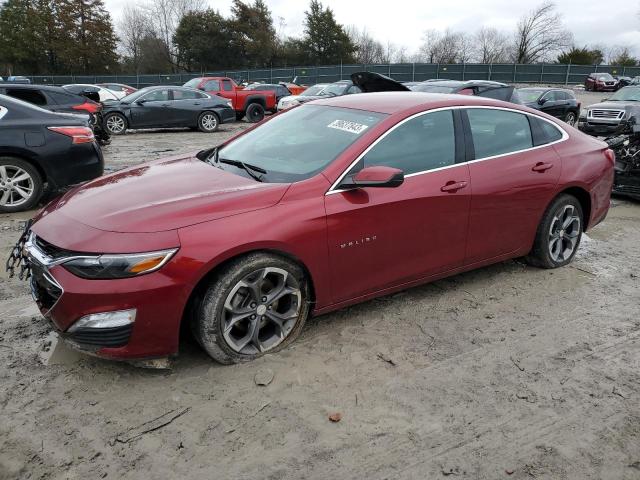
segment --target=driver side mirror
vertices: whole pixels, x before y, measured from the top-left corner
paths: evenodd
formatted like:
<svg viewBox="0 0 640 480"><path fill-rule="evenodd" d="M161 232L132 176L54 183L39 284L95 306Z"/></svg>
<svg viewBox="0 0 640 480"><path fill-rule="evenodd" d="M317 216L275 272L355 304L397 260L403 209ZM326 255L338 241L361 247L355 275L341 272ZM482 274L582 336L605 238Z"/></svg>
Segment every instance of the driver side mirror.
<svg viewBox="0 0 640 480"><path fill-rule="evenodd" d="M402 170L386 166L371 166L364 168L354 175L346 178L341 182L340 186L345 187L364 188L368 187L381 188L392 188L399 187L404 181L404 173Z"/></svg>
<svg viewBox="0 0 640 480"><path fill-rule="evenodd" d="M604 99L603 97L601 101L604 102L608 100L608 99L606 96Z"/></svg>
<svg viewBox="0 0 640 480"><path fill-rule="evenodd" d="M139 99L141 100L137 100L135 103L139 105L142 105L147 101L143 99Z"/></svg>
<svg viewBox="0 0 640 480"><path fill-rule="evenodd" d="M547 99L545 98L541 98L538 100L538 104L542 106L543 105L547 102Z"/></svg>

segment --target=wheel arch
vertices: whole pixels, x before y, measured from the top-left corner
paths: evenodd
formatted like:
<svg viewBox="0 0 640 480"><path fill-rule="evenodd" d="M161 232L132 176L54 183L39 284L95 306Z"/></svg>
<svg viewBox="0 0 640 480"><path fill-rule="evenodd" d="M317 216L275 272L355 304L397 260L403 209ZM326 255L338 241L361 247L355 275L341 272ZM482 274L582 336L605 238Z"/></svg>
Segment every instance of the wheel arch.
<svg viewBox="0 0 640 480"><path fill-rule="evenodd" d="M49 182L49 177L46 171L40 163L40 162L24 152L20 151L12 150L0 150L0 157L9 157L19 159L27 162L35 168L41 176L43 183Z"/></svg>
<svg viewBox="0 0 640 480"><path fill-rule="evenodd" d="M588 191L584 188L580 186L574 185L575 186L570 186L558 192L556 196L549 203L549 204L560 195L564 194L568 194L576 198L582 207L584 231L587 231L590 226L592 207L592 200Z"/></svg>
<svg viewBox="0 0 640 480"><path fill-rule="evenodd" d="M260 104L265 110L266 108L266 97L265 97L261 95L250 95L252 96L247 96L244 107L245 113L246 111L250 105L255 103Z"/></svg>
<svg viewBox="0 0 640 480"><path fill-rule="evenodd" d="M314 280L310 270L303 260L291 252L281 248L275 247L255 247L245 249L241 251L235 251L226 255L214 262L200 277L191 290L185 303L181 320L181 330L187 325L193 313L193 309L197 301L203 294L207 286L216 275L223 269L232 262L251 254L262 253L274 255L282 257L295 263L301 267L309 283L310 302L314 305L316 297L316 290Z"/></svg>

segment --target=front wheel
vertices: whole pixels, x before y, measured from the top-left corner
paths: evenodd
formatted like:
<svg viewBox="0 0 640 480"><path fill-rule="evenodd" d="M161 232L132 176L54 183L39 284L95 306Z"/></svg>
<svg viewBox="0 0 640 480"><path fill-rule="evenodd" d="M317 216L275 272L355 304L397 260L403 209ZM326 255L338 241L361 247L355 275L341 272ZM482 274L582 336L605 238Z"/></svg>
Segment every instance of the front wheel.
<svg viewBox="0 0 640 480"><path fill-rule="evenodd" d="M21 159L9 157L0 157L0 212L7 213L27 210L34 207L42 197L43 193L43 181L41 176L37 170L29 163Z"/></svg>
<svg viewBox="0 0 640 480"><path fill-rule="evenodd" d="M110 134L115 135L121 135L125 133L127 128L127 120L122 114L118 113L111 113L104 118L104 122L105 128Z"/></svg>
<svg viewBox="0 0 640 480"><path fill-rule="evenodd" d="M197 340L213 359L224 364L229 364L252 360L265 354L280 350L297 338L309 314L309 285L303 270L299 265L285 258L265 253L254 253L232 262L213 279L196 307L192 321L192 329Z"/></svg>
<svg viewBox="0 0 640 480"><path fill-rule="evenodd" d="M198 122L198 127L200 131L207 133L214 132L218 130L219 125L219 121L217 116L215 113L207 111L199 115Z"/></svg>
<svg viewBox="0 0 640 480"><path fill-rule="evenodd" d="M539 225L533 248L526 260L531 264L543 268L557 268L569 264L573 259L579 246L583 230L583 212L579 201L571 195L564 194L557 197L547 209Z"/></svg>
<svg viewBox="0 0 640 480"><path fill-rule="evenodd" d="M575 112L569 112L565 115L564 122L571 126L575 126L576 125L577 117Z"/></svg>

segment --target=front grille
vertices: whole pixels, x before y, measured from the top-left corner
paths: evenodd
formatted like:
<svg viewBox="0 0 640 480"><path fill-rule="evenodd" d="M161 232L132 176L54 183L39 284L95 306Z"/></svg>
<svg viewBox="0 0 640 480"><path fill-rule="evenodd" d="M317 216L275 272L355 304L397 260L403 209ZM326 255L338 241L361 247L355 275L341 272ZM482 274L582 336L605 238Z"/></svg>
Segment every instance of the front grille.
<svg viewBox="0 0 640 480"><path fill-rule="evenodd" d="M58 259L75 255L78 254L67 250L63 249L54 245L35 235L34 234L35 242L36 246L44 253L48 256L54 259Z"/></svg>
<svg viewBox="0 0 640 480"><path fill-rule="evenodd" d="M624 114L624 110L602 109L593 109L589 111L589 117L595 119L615 120L619 120L623 118Z"/></svg>
<svg viewBox="0 0 640 480"><path fill-rule="evenodd" d="M46 313L54 306L64 291L55 280L54 280L47 271L36 265L31 265L31 286L32 294L39 308Z"/></svg>
<svg viewBox="0 0 640 480"><path fill-rule="evenodd" d="M133 324L123 326L110 328L80 328L72 333L65 333L63 337L81 346L94 347L120 347L125 346L128 342L133 328Z"/></svg>

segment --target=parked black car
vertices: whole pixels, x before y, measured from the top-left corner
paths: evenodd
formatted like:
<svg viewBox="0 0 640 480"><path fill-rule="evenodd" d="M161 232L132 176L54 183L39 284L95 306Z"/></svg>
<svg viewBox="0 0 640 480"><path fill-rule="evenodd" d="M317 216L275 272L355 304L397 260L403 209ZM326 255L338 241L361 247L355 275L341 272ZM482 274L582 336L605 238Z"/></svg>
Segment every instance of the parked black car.
<svg viewBox="0 0 640 480"><path fill-rule="evenodd" d="M68 89L62 87L52 86L21 84L0 85L0 93L38 106L44 109L54 112L83 114L88 117L97 139L103 146L110 142L109 135L102 130L101 104L97 98L93 97L90 93Z"/></svg>
<svg viewBox="0 0 640 480"><path fill-rule="evenodd" d="M90 127L87 117L83 115L54 113L22 101L0 94L0 212L14 212L33 208L43 196L45 183L50 191L58 191L72 185L96 178L102 175L104 166L103 156Z"/></svg>
<svg viewBox="0 0 640 480"><path fill-rule="evenodd" d="M292 95L291 91L285 86L280 84L265 84L255 83L249 85L244 88L244 90L263 91L274 91L276 98L276 103L282 98Z"/></svg>
<svg viewBox="0 0 640 480"><path fill-rule="evenodd" d="M112 134L124 134L127 129L188 127L206 132L215 132L221 123L232 122L236 120L236 114L231 105L231 100L190 88L170 86L156 86L141 89L123 98L118 102L110 102L104 105L104 122L106 130Z"/></svg>
<svg viewBox="0 0 640 480"><path fill-rule="evenodd" d="M578 101L572 91L564 89L550 88L522 88L517 91L523 104L531 108L536 109L563 120L568 124L574 126L579 118L581 104Z"/></svg>
<svg viewBox="0 0 640 480"><path fill-rule="evenodd" d="M433 80L407 85L380 74L372 72L358 72L351 75L351 80L365 92L400 91L415 91L431 93L438 93L472 95L492 98L518 104L522 103L515 88L509 85L497 82L480 80L461 81L451 80Z"/></svg>
<svg viewBox="0 0 640 480"><path fill-rule="evenodd" d="M616 133L623 122L629 119L633 116L640 119L640 86L629 86L621 89L611 95L608 99L604 99L601 103L593 104L586 108L581 110L579 119L578 128L585 133L596 136L609 135Z"/></svg>
<svg viewBox="0 0 640 480"><path fill-rule="evenodd" d="M640 200L640 109L636 109L631 116L620 124L614 135L604 140L615 153L615 174L612 192L615 194Z"/></svg>

